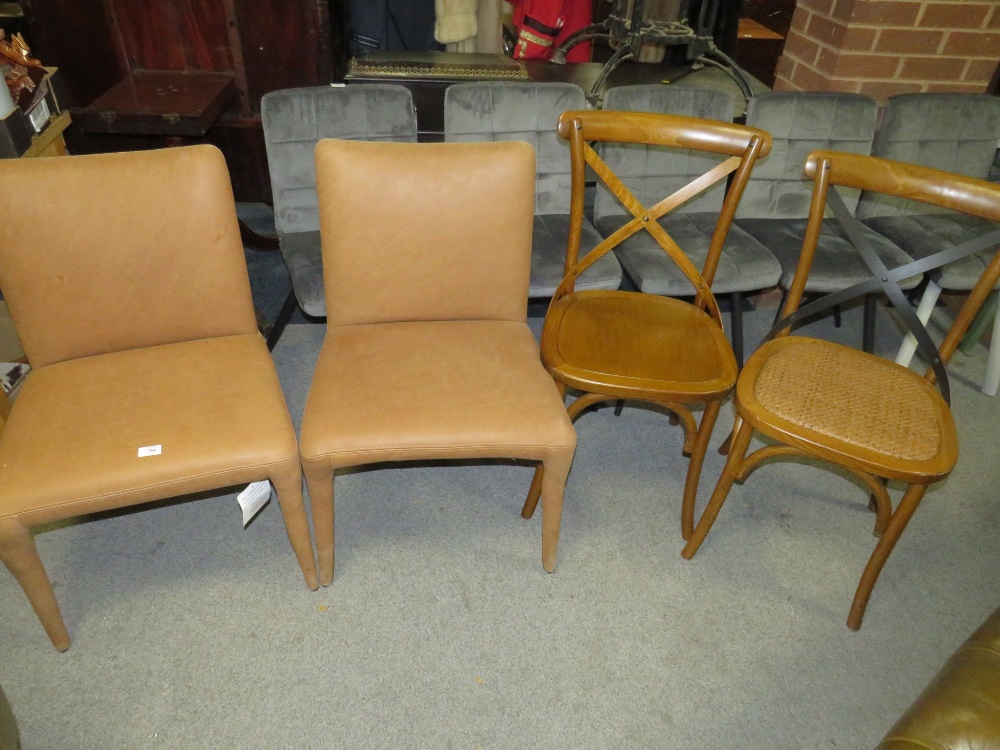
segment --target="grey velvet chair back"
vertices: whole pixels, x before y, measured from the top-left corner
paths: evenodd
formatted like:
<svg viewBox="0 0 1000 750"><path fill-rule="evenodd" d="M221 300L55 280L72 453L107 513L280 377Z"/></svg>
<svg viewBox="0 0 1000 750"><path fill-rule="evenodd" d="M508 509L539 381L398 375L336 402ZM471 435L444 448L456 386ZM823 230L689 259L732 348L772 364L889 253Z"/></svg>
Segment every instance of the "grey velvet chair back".
<svg viewBox="0 0 1000 750"><path fill-rule="evenodd" d="M721 161L723 157L702 152L635 144L617 144L603 143L599 154L644 205L651 205L677 190ZM698 88L652 84L616 87L606 92L603 109L608 110L650 112L731 122L733 118L734 102L732 95L725 92ZM674 213L719 212L723 203L725 186L722 182L677 209ZM623 216L628 212L599 180L594 209L595 224L606 217Z"/></svg>
<svg viewBox="0 0 1000 750"><path fill-rule="evenodd" d="M504 141L525 141L534 147L536 155L536 182L535 215L569 214L570 198L570 156L568 144L557 136L556 127L559 116L563 111L587 109L586 96L581 88L572 83L525 83L500 81L459 83L449 86L445 93L444 124L445 142Z"/></svg>
<svg viewBox="0 0 1000 750"><path fill-rule="evenodd" d="M977 94L926 93L897 95L888 100L873 148L873 156L924 166L979 179L987 179L995 157L1000 136L1000 97ZM862 195L857 212L859 218L865 219L882 216L942 213L947 210L893 196L866 193Z"/></svg>
<svg viewBox="0 0 1000 750"><path fill-rule="evenodd" d="M808 215L813 184L803 175L803 166L812 151L822 149L870 155L876 129L878 104L870 98L855 94L819 92L768 92L750 100L745 124L768 131L773 139L771 153L757 163L746 188L736 215L738 219L805 219ZM850 210L854 211L860 194L856 191L842 190L842 195Z"/></svg>
<svg viewBox="0 0 1000 750"><path fill-rule="evenodd" d="M261 114L271 180L276 227L279 234L318 231L319 226L314 159L313 153L317 142L323 138L354 140L417 142L416 116L410 92L403 86L391 84L365 84L342 87L324 86L281 90L266 94L261 101Z"/></svg>

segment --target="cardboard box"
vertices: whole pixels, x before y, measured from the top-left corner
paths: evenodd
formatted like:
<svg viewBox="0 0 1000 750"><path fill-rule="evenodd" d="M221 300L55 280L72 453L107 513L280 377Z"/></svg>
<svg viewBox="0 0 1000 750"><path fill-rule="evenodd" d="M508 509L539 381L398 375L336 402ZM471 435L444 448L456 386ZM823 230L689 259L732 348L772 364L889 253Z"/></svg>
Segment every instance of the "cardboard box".
<svg viewBox="0 0 1000 750"><path fill-rule="evenodd" d="M50 120L61 112L65 98L64 88L57 68L46 68L46 73L38 87L43 90L43 94L27 113L17 108L0 122L0 158L18 158L29 148L33 140L44 128Z"/></svg>

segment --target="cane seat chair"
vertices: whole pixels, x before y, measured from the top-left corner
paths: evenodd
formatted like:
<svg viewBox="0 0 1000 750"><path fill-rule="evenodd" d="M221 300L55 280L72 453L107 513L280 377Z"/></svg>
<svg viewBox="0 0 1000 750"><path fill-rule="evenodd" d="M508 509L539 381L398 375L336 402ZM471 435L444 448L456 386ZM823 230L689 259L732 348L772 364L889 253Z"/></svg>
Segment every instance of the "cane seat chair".
<svg viewBox="0 0 1000 750"><path fill-rule="evenodd" d="M570 141L573 167L572 221L565 276L555 294L543 324L541 347L543 363L559 384L583 392L567 409L573 419L587 407L607 400L634 399L664 406L678 418L685 431L683 451L690 456L682 507L682 532L685 538L690 534L699 475L708 441L723 399L731 392L738 372L735 354L724 333L719 309L710 287L735 208L756 158L767 153L771 140L766 133L729 123L660 114L607 111L564 112L559 121L559 134ZM575 280L592 263L638 231L648 231L690 282L695 302L632 291L575 291ZM598 155L591 145L634 143L702 151L728 157L648 209ZM732 180L719 213L703 269L699 271L658 221L662 216L732 174ZM577 254L583 210L585 173L587 165L619 199L633 217L582 260ZM688 405L692 404L706 405L699 427ZM536 494L531 494L522 511L526 518L532 515Z"/></svg>
<svg viewBox="0 0 1000 750"><path fill-rule="evenodd" d="M7 192L0 208L0 284L31 367L0 434L0 557L19 582L56 648L66 650L71 641L30 531L38 525L269 478L274 485L290 539L308 586L318 585L303 497L295 433L265 340L258 334L228 170L219 149L203 145L142 152L0 162L0 180L18 188Z"/></svg>
<svg viewBox="0 0 1000 750"><path fill-rule="evenodd" d="M809 156L804 171L815 181L809 223L800 259L783 311L785 316L772 330L771 337L752 355L740 375L735 392L737 418L726 466L693 534L681 554L688 559L697 553L735 481L742 481L761 462L772 457L806 455L830 461L850 471L871 490L870 507L876 512L875 531L878 541L862 575L846 622L851 629L859 629L872 589L886 561L928 487L950 473L958 458L958 439L950 408L950 390L945 367L964 333L1000 275L1000 254L986 267L938 349L897 286L899 281L982 251L1000 240L1000 225L980 237L897 268L887 269L862 233L834 186L884 193L945 207L994 222L1000 220L1000 185L874 157L820 150ZM836 304L875 290L884 291L917 340L922 357L932 365L924 376L888 360L829 341L786 334L798 323ZM824 213L828 204L871 270L874 277L800 308ZM884 483L888 478L906 483L907 488L894 510ZM745 455L755 430L778 442Z"/></svg>
<svg viewBox="0 0 1000 750"><path fill-rule="evenodd" d="M526 322L535 180L534 150L524 142L411 144L324 140L317 145L316 158L328 327L305 406L301 432L301 454L313 511L321 582L330 585L334 574L333 475L342 468L393 461L504 458L537 462L534 482L542 491L542 565L547 572L555 568L564 487L577 441L556 386L540 362L537 343Z"/></svg>

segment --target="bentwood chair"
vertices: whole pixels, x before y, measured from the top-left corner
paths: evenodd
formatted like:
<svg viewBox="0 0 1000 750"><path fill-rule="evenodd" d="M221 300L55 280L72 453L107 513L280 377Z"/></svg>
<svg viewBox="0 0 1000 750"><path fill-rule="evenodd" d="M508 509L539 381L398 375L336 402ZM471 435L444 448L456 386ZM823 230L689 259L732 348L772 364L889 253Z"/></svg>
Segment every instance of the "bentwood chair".
<svg viewBox="0 0 1000 750"><path fill-rule="evenodd" d="M335 138L355 140L417 142L416 114L410 91L399 84L367 84L360 86L320 86L278 90L265 94L261 100L261 118L273 196L274 216L280 250L291 280L291 290L269 334L269 346L273 347L297 306L310 318L323 318L326 314L323 279L314 159L315 146L321 138Z"/></svg>
<svg viewBox="0 0 1000 750"><path fill-rule="evenodd" d="M445 142L523 140L532 145L536 153L536 182L529 298L550 298L563 277L565 251L569 230L570 160L568 145L559 138L555 127L562 111L587 108L584 92L576 84L500 81L481 81L450 85L445 91L444 114ZM580 289L618 289L622 280L622 269L614 255L608 253L589 269L578 282ZM585 255L602 240L590 221L584 220L581 230L581 256Z"/></svg>
<svg viewBox="0 0 1000 750"><path fill-rule="evenodd" d="M879 538L858 585L846 624L858 630L877 577L928 487L949 473L958 459L958 436L949 406L950 390L945 367L973 317L1000 276L1000 253L987 266L938 349L905 299L898 281L974 254L1000 241L1000 227L976 239L895 269L887 269L866 238L834 186L884 193L947 208L996 222L1000 217L1000 185L874 157L818 150L809 156L804 170L814 183L809 222L798 267L783 310L786 317L773 327L773 336L750 357L737 382L735 397L737 417L727 464L682 555L690 559L702 544L735 481L743 481L761 462L776 456L809 456L829 461L853 473L871 492L870 507L876 512L875 533ZM933 365L924 377L891 361L832 342L787 334L794 325L836 304L879 289L886 294L918 342L923 357ZM825 211L828 205L870 268L872 278L800 308ZM908 485L894 510L884 483L892 478ZM750 441L756 431L778 442L746 455Z"/></svg>
<svg viewBox="0 0 1000 750"><path fill-rule="evenodd" d="M640 144L604 143L599 155L640 200L669 194L724 159L722 155L694 150L662 148ZM772 252L736 225L729 228L712 282L712 291L716 296L725 295L730 301L731 339L739 367L743 361L743 334L742 313L745 293L775 287L781 275L781 267ZM669 114L732 123L734 105L732 96L726 92L688 87L654 84L611 88L605 95L604 109ZM626 273L640 291L668 296L693 295L693 290L688 279L662 250L653 235L641 231L630 237L614 250ZM698 268L704 266L725 192L725 184L719 183L660 219L660 224ZM604 185L598 187L594 206L595 226L603 237L610 236L633 217Z"/></svg>
<svg viewBox="0 0 1000 750"><path fill-rule="evenodd" d="M561 387L583 391L567 408L572 419L589 406L608 400L634 399L664 406L681 421L685 434L683 451L690 456L682 507L682 532L685 539L691 532L698 482L706 447L723 399L731 392L737 376L737 361L723 330L720 311L710 288L737 202L756 159L767 152L771 141L766 133L729 123L649 113L602 111L565 112L559 119L559 134L570 141L573 167L572 226L566 261L567 273L553 298L543 325L541 348L543 363ZM691 286L694 303L670 297L627 291L575 291L575 280L597 259L637 232L648 231L668 258L677 265ZM685 149L728 157L648 208L603 161L592 145L635 143ZM720 211L701 273L659 222L664 215L732 174L732 179ZM581 260L577 253L583 212L585 172L588 165L634 217ZM704 404L704 414L697 429L690 404ZM533 492L522 511L526 518L533 513L537 497Z"/></svg>
<svg viewBox="0 0 1000 750"><path fill-rule="evenodd" d="M248 482L271 480L277 493L288 533L307 585L317 588L315 564L303 502L295 433L267 347L257 328L228 171L222 153L208 145L141 152L0 162L0 181L11 186L0 203L0 284L31 367L0 434L0 558L20 583L54 645L64 651L71 642L32 537L32 526Z"/></svg>
<svg viewBox="0 0 1000 750"><path fill-rule="evenodd" d="M526 322L536 161L532 148L524 142L484 143L401 144L324 140L317 146L316 155L328 327L305 407L301 431L301 454L313 511L321 582L331 584L334 570L333 473L342 468L389 461L501 458L519 459L537 463L534 483L542 492L542 563L547 572L555 568L564 486L576 446L575 434L556 387L539 360L537 344Z"/></svg>
<svg viewBox="0 0 1000 750"><path fill-rule="evenodd" d="M803 178L801 166L812 151L823 149L869 155L876 132L877 104L873 99L855 94L832 92L768 92L749 100L746 125L766 130L773 138L772 153L755 168L737 212L736 224L768 248L781 264L780 288L787 294L793 279L808 220L812 184ZM810 296L832 293L868 278L869 271L849 242L841 234L831 216L821 227L813 268L805 290ZM886 264L893 267L907 263L911 258L892 242L864 226L861 230ZM869 352L873 350L878 295L874 293L864 297L863 349ZM845 191L844 200L853 212L858 200L857 191ZM919 276L901 282L902 288L909 289L921 282ZM840 306L832 310L836 324L840 323Z"/></svg>

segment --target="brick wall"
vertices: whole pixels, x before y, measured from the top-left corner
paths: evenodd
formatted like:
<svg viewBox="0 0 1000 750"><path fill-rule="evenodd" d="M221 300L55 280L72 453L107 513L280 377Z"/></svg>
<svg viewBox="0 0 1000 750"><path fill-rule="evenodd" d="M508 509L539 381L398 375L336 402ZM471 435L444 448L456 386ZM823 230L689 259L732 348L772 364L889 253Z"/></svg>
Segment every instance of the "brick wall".
<svg viewBox="0 0 1000 750"><path fill-rule="evenodd" d="M939 91L985 93L1000 60L1000 0L798 0L782 58L777 65L775 90L843 91L861 93L882 101L896 93Z"/></svg>

